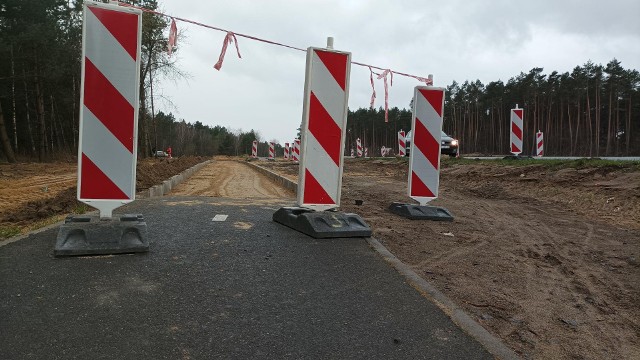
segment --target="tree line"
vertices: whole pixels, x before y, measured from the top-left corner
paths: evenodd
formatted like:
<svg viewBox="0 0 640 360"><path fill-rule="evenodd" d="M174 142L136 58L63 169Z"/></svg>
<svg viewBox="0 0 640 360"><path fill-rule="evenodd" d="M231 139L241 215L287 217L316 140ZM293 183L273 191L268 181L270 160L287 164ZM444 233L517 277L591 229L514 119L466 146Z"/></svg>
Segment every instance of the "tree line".
<svg viewBox="0 0 640 360"><path fill-rule="evenodd" d="M16 159L45 161L75 156L78 147L81 74L82 0L3 0L0 10L0 157L14 163ZM165 114L156 110L154 87L161 79L178 78L184 75L166 51L169 22L166 18L143 12L140 78L140 101L138 121L138 156L143 157L151 156L155 150L163 150L171 146L174 154L183 155L250 154L252 140L259 140L259 134L252 130L245 132L218 126L210 127L198 121L191 123L175 119L172 114ZM130 0L126 3L154 10L158 9L158 0Z"/></svg>
<svg viewBox="0 0 640 360"><path fill-rule="evenodd" d="M534 68L511 78L505 83L499 80L484 84L478 80L460 83L454 82L446 87L443 130L460 141L460 152L465 153L504 154L509 152L510 120L510 110L517 105L524 110L523 155L535 155L535 133L539 130L544 133L545 145L545 154L563 156L640 156L640 73L636 70L623 68L619 60L613 59L605 65L590 63L575 67L571 72L543 74L543 68ZM397 132L401 129L408 131L411 126L411 110L394 108L389 110L389 122L385 123L383 109L361 109L348 112L347 149L355 148L355 138L361 138L368 147L378 150L383 146L397 148Z"/></svg>
<svg viewBox="0 0 640 360"><path fill-rule="evenodd" d="M460 140L461 153L505 154L509 149L509 112L517 104L524 109L524 154L534 154L535 131L540 130L545 133L545 154L552 155L596 156L640 155L640 137L636 134L640 129L640 76L637 70L626 69L615 58L604 66L588 62L570 72L544 74L542 68L535 68L511 78L506 83L499 80L484 84L479 81L454 82L446 87L443 131ZM0 157L10 161L19 159L45 161L77 154L79 129L82 11L82 0L4 0L0 6ZM253 140L260 140L259 153L263 157L269 145L253 130L246 132L217 126L211 127L198 121L191 123L156 110L154 86L160 80L185 76L166 51L169 22L164 17L143 13L143 23L138 140L138 156L145 157L171 146L175 154L190 155L250 155ZM378 154L381 146L397 148L397 131L411 128L411 109L389 108L389 122L385 122L383 109L366 109L349 110L345 151L355 150L356 139L360 138L372 155ZM158 8L158 0L127 0L131 4L154 10ZM278 143L278 153L283 151Z"/></svg>

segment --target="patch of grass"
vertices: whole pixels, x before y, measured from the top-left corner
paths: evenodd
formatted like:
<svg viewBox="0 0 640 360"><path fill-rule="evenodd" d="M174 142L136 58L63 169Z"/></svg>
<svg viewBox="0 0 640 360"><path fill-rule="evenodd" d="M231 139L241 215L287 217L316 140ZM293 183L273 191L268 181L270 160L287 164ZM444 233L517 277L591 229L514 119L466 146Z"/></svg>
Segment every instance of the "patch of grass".
<svg viewBox="0 0 640 360"><path fill-rule="evenodd" d="M554 170L564 168L584 169L585 168L600 168L623 169L634 171L640 171L640 161L624 161L606 160L595 158L570 160L540 159L526 158L518 160L508 159L485 160L458 158L460 159L442 157L442 162L447 165L460 164L477 164L503 166L507 166L526 167L534 165L539 165Z"/></svg>
<svg viewBox="0 0 640 360"><path fill-rule="evenodd" d="M73 208L73 213L76 214L84 214L87 212L88 208L89 207L85 204L83 203L78 203L74 209Z"/></svg>
<svg viewBox="0 0 640 360"><path fill-rule="evenodd" d="M68 215L62 214L60 215L55 215L38 221L31 224L30 224L24 228L24 232L29 232L63 221L66 217Z"/></svg>
<svg viewBox="0 0 640 360"><path fill-rule="evenodd" d="M0 226L0 239L7 239L15 236L20 234L21 232L21 228L17 226Z"/></svg>

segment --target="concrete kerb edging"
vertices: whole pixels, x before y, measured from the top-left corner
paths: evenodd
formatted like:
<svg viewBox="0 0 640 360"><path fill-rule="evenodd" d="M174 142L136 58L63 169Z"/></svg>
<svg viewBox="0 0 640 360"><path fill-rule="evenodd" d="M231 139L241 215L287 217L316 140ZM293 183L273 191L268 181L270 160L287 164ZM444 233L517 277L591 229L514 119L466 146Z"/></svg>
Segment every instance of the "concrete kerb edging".
<svg viewBox="0 0 640 360"><path fill-rule="evenodd" d="M283 187L297 194L297 187L298 187L297 183L280 175L258 165L254 164L250 162L245 163L257 170L259 172Z"/></svg>
<svg viewBox="0 0 640 360"><path fill-rule="evenodd" d="M501 340L490 333L478 323L474 320L461 308L439 290L417 274L411 268L396 257L385 247L374 238L368 238L367 240L370 246L375 250L391 265L401 274L407 278L410 284L425 297L435 304L453 320L455 324L477 341L494 356L499 359L508 360L519 360L520 358L516 353L504 344ZM297 183L271 171L254 164L248 163L257 170L271 179L289 189L297 192Z"/></svg>
<svg viewBox="0 0 640 360"><path fill-rule="evenodd" d="M441 309L463 330L479 342L493 355L498 359L511 360L519 360L520 358L516 353L504 344L501 340L490 333L472 318L449 298L415 272L406 264L393 255L390 251L374 238L368 238L367 240L370 246L374 249L390 264L399 272L407 278L412 286Z"/></svg>
<svg viewBox="0 0 640 360"><path fill-rule="evenodd" d="M170 192L174 188L178 185L186 180L203 167L211 162L213 160L208 160L201 163L195 165L190 168L185 170L179 174L172 176L170 179L166 180L161 184L153 186L147 190L142 192L138 194L137 198L146 198L161 197Z"/></svg>

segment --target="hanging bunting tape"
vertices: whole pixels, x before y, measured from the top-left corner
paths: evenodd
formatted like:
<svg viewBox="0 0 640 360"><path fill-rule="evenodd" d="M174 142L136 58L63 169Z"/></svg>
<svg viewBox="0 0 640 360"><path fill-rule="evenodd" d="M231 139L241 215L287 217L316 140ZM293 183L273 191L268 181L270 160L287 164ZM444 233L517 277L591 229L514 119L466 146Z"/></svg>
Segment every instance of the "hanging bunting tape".
<svg viewBox="0 0 640 360"><path fill-rule="evenodd" d="M238 42L233 32L227 32L227 34L223 42L223 46L220 54L218 62L214 65L214 68L219 71L221 69L228 45L230 42L234 43L236 48L237 52L239 58L242 58L240 53L239 51Z"/></svg>
<svg viewBox="0 0 640 360"><path fill-rule="evenodd" d="M172 18L171 20L170 31L168 41L168 55L171 56L172 54L173 48L174 48L176 44L177 30L175 19Z"/></svg>
<svg viewBox="0 0 640 360"><path fill-rule="evenodd" d="M229 42L235 42L238 57L241 58L236 37L236 36L258 41L307 53L304 49L273 41L245 34L231 32L231 31L202 23L184 18L171 16L160 12L121 2L115 2L120 6L138 9L144 12L173 19L172 20L169 42L168 54L171 55L172 50L175 45L175 36L171 45L171 35L174 29L175 21L180 21L206 28L227 33L219 59L214 68L220 71L226 50ZM427 85L434 85L430 79L389 69L363 63L352 61L351 63L359 66L368 67L371 73L370 80L373 91L370 104L372 108L376 97L375 89L373 83L373 74L377 75L379 79L384 79L385 93L385 121L388 122L388 96L387 75L391 73L391 86L393 81L393 74L413 78ZM380 70L383 74L378 74L372 71L372 69Z"/></svg>
<svg viewBox="0 0 640 360"><path fill-rule="evenodd" d="M370 71L370 81L372 89L372 94L370 102L370 108L373 109L374 107L374 103L376 96L375 88L374 85L373 74L374 74L371 67L369 65L368 67Z"/></svg>
<svg viewBox="0 0 640 360"><path fill-rule="evenodd" d="M384 83L385 101L385 122L388 122L388 93L389 95L387 77L390 74L391 79L390 84L392 87L393 83L393 72L389 69L385 69L380 75L379 73L377 79L383 79Z"/></svg>

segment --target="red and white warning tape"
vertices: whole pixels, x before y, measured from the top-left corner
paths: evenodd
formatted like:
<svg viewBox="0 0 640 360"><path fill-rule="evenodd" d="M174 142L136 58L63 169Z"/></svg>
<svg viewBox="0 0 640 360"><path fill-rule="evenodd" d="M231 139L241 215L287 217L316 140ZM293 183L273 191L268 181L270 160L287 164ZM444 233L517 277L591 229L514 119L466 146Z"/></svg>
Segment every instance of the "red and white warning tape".
<svg viewBox="0 0 640 360"><path fill-rule="evenodd" d="M169 39L168 53L171 54L173 47L175 47L175 34L178 32L174 25L176 20L218 31L225 32L226 34L218 61L213 67L220 71L229 42L234 42L236 47L238 57L241 58L237 41L236 36L258 41L299 51L306 52L306 50L301 48L245 34L235 32L184 18L171 16L164 13L136 6L121 2L116 2L121 6L129 7L139 9L144 12L166 17L172 19L170 34ZM433 85L433 81L430 79L406 73L359 62L351 61L352 64L369 68L371 73L370 78L372 89L372 95L370 105L372 109L376 95L373 80L373 74L378 75L378 79L384 79L385 99L385 122L388 122L388 100L389 94L387 80L387 75L391 73L391 84L392 86L394 74L415 79L427 85ZM382 74L374 73L371 69L381 70ZM173 40L170 36L174 34Z"/></svg>

